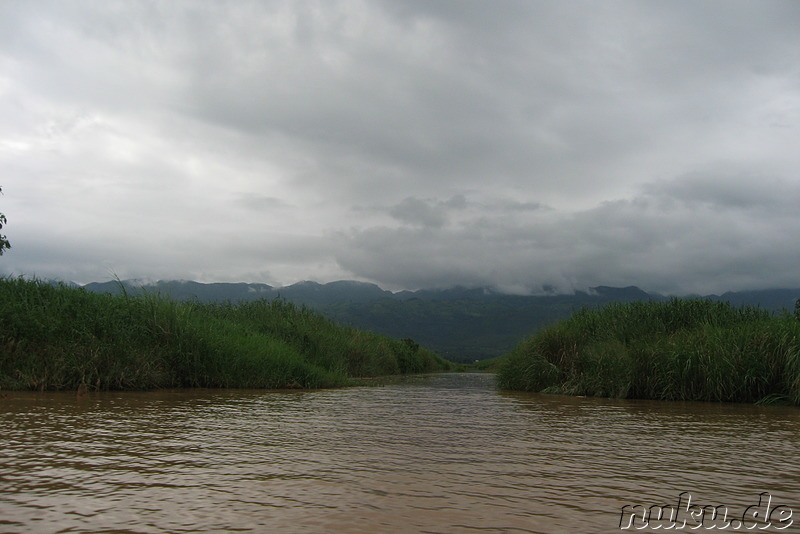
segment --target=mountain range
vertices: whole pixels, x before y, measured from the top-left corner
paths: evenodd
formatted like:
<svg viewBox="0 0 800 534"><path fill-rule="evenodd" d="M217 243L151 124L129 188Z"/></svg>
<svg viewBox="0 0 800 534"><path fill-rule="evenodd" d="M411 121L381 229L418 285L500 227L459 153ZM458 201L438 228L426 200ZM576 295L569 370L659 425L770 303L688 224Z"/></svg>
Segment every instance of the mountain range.
<svg viewBox="0 0 800 534"><path fill-rule="evenodd" d="M130 293L145 291L184 301L193 300L204 302L235 302L279 298L314 309L335 322L400 338L410 338L452 361L465 362L498 356L507 352L523 339L539 329L584 307L595 307L614 302L626 302L646 300L667 300L667 296L647 292L635 286L621 288L601 286L565 295L526 296L503 294L488 288L469 288L461 287L393 292L385 290L374 284L355 281L340 281L324 284L306 281L283 287L254 283L202 283L191 281L165 281L149 282L128 280L86 284L83 289L92 292L118 294L124 290ZM705 295L701 298L731 302L735 306L750 305L773 311L793 310L796 299L800 298L800 289L771 289L752 291L730 292L719 295Z"/></svg>

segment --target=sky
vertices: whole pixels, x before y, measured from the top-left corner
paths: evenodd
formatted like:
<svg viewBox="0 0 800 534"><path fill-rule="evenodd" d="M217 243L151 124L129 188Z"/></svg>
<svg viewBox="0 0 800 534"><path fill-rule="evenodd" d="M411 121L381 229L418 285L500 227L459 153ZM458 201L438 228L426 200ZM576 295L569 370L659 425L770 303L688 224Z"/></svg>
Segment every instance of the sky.
<svg viewBox="0 0 800 534"><path fill-rule="evenodd" d="M0 10L0 210L8 219L2 231L13 245L0 259L0 273L85 283L120 278L268 283L277 287L303 281L361 280L392 290L484 286L515 294L567 293L600 285L630 286L672 295L800 286L800 2L765 0L620 1L458 0L169 0L2 0Z"/></svg>

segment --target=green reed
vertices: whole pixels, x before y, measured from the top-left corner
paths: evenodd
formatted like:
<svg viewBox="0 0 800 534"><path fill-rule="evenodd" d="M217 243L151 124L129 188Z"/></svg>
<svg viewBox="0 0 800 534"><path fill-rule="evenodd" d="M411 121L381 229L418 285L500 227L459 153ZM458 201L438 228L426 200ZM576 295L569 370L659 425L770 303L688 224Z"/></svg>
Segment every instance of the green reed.
<svg viewBox="0 0 800 534"><path fill-rule="evenodd" d="M189 387L317 388L348 385L354 377L446 370L449 364L434 353L398 340L337 325L310 310L282 301L259 301L239 305L176 302L150 293L116 296L90 293L79 289L20 279L0 279L0 389L58 390L85 387L96 390Z"/></svg>
<svg viewBox="0 0 800 534"><path fill-rule="evenodd" d="M522 342L499 362L498 383L501 388L582 395L673 400L693 400L800 404L800 319L787 313L778 316L754 307L734 307L728 303L699 299L672 299L667 302L640 302L610 305L600 309L583 309L569 318L548 327Z"/></svg>

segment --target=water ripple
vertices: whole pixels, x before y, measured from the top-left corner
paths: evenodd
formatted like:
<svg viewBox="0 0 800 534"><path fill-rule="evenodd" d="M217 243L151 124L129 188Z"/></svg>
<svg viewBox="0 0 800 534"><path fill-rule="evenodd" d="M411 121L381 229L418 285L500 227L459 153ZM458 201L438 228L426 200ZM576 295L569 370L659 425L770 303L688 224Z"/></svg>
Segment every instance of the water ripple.
<svg viewBox="0 0 800 534"><path fill-rule="evenodd" d="M767 491L800 512L800 421L798 409L694 403L667 403L496 393L489 375L451 374L419 378L388 386L305 392L275 392L232 390L199 390L95 395L80 399L64 394L14 394L0 403L0 532L423 532L452 534L462 532L617 532L622 505L675 503L681 491L689 491L699 500L742 510L757 502L759 493Z"/></svg>

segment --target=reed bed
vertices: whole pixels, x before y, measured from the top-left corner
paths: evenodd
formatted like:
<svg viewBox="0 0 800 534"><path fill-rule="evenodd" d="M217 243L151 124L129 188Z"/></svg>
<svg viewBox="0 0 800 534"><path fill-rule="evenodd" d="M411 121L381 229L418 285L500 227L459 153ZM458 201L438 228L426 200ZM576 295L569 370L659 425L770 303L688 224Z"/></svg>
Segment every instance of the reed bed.
<svg viewBox="0 0 800 534"><path fill-rule="evenodd" d="M67 390L84 388L94 390L171 388L176 387L312 388L346 386L359 377L446 370L450 364L435 354L407 340L398 340L337 325L308 309L281 300L252 302L239 305L176 302L155 294L120 295L95 294L76 288L20 279L0 279L0 389Z"/></svg>
<svg viewBox="0 0 800 534"><path fill-rule="evenodd" d="M728 303L701 299L675 299L664 302L639 302L609 305L600 309L583 309L567 319L549 326L521 343L499 361L498 384L500 388L566 394L625 398L800 404L800 313L775 315L754 307L734 307Z"/></svg>

